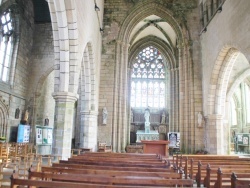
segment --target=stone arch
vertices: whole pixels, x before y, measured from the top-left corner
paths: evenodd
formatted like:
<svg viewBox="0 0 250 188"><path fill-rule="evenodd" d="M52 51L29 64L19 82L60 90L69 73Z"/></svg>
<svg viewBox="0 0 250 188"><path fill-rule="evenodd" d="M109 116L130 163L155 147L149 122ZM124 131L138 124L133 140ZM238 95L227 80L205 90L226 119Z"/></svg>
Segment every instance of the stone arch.
<svg viewBox="0 0 250 188"><path fill-rule="evenodd" d="M79 65L77 64L78 44L78 37L76 9L75 0L68 0L66 4L64 1L48 0L51 17L51 21L53 30L54 45L55 63L55 71L57 76L55 76L55 92L68 92L75 93L77 92L79 73Z"/></svg>
<svg viewBox="0 0 250 188"><path fill-rule="evenodd" d="M81 86L82 90L81 91L81 95L83 98L84 102L84 106L85 108L81 110L96 110L95 108L97 105L96 101L97 99L97 95L96 90L97 92L96 85L96 77L95 64L93 51L92 46L93 45L89 42L86 46L84 51L82 63L81 74Z"/></svg>
<svg viewBox="0 0 250 188"><path fill-rule="evenodd" d="M225 45L219 53L214 65L210 79L209 92L207 107L208 111L208 120L209 128L207 134L209 135L211 144L208 149L210 153L223 154L227 152L229 148L229 144L228 140L229 140L230 129L228 125L227 121L223 121L226 117L225 109L229 102L226 100L228 88L228 84L230 77L231 72L234 65L235 61L240 53L238 49L232 45Z"/></svg>
<svg viewBox="0 0 250 188"><path fill-rule="evenodd" d="M131 67L131 62L140 51L144 48L151 45L155 47L160 50L163 55L165 59L165 67L168 67L168 69L172 69L177 66L176 63L175 56L174 58L174 53L171 48L166 42L162 40L157 37L153 36L149 36L140 40L135 44L131 47L130 52L131 52L130 55L128 62L128 67Z"/></svg>
<svg viewBox="0 0 250 188"><path fill-rule="evenodd" d="M48 75L53 71L54 71L54 66L52 66L44 72L40 77L37 84L35 92L35 95L38 96L40 95L40 92L44 82Z"/></svg>
<svg viewBox="0 0 250 188"><path fill-rule="evenodd" d="M118 40L127 43L129 43L129 37L132 30L139 21L148 16L153 15L153 14L162 18L166 20L173 28L177 36L177 41L178 39L180 43L183 42L183 35L180 27L176 20L173 17L170 12L166 11L166 7L165 9L161 4L158 4L153 1L154 2L148 2L147 4L143 3L138 3L132 11L131 11L122 24L121 29L118 36Z"/></svg>
<svg viewBox="0 0 250 188"><path fill-rule="evenodd" d="M5 104L5 103L1 98L0 100L0 136L3 137L7 137L7 128L8 122L9 112L9 108L7 104Z"/></svg>
<svg viewBox="0 0 250 188"><path fill-rule="evenodd" d="M97 95L96 82L95 63L94 59L93 48L91 42L88 42L85 47L83 54L83 57L81 65L80 82L80 98L78 110L80 110L80 118L79 126L76 128L79 130L77 138L78 139L78 143L80 147L93 148L94 152L96 150L97 140L97 109L94 108L97 104L97 98L96 100Z"/></svg>
<svg viewBox="0 0 250 188"><path fill-rule="evenodd" d="M112 118L112 139L113 151L121 152L125 151L126 144L129 143L129 127L128 122L130 111L130 106L128 98L129 94L128 88L129 82L128 78L129 76L128 61L131 56L129 53L129 42L130 36L133 30L140 21L149 16L155 15L165 20L173 29L177 37L177 44L180 48L176 55L180 56L177 61L183 61L184 64L191 63L188 59L184 58L184 51L186 47L184 41L183 33L181 28L176 19L174 19L170 12L158 1L152 0L148 0L147 3L139 2L135 5L133 9L128 13L128 15L122 23L121 28L119 32L116 45L115 76L114 80L115 80L113 93L114 97L113 111ZM174 115L170 118L170 122L174 122L175 126L179 126L179 102L179 70L175 67L170 71L170 75L171 83L175 83L175 87L171 90L174 97L175 105L176 109L172 108L177 113L171 113Z"/></svg>
<svg viewBox="0 0 250 188"><path fill-rule="evenodd" d="M214 65L212 73L210 80L209 93L208 104L209 114L219 114L224 115L224 111L226 95L227 91L228 83L231 71L233 67L235 61L239 53L239 51L235 48L230 46L227 46L223 47L218 56Z"/></svg>
<svg viewBox="0 0 250 188"><path fill-rule="evenodd" d="M228 100L232 97L235 90L239 85L239 84L245 80L246 78L250 76L250 68L248 68L248 69L243 72L243 73L239 75L229 89L227 93L227 100Z"/></svg>

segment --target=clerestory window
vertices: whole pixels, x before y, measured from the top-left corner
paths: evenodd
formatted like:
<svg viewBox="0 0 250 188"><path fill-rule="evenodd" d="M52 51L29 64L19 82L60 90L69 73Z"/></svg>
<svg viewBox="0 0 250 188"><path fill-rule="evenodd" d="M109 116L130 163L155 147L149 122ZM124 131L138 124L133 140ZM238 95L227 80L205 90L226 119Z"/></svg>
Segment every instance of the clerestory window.
<svg viewBox="0 0 250 188"><path fill-rule="evenodd" d="M13 20L11 16L11 12L9 8L8 10L4 12L1 16L1 34L0 53L0 80L4 82L8 82L9 80L9 76L11 64L12 51L13 47Z"/></svg>
<svg viewBox="0 0 250 188"><path fill-rule="evenodd" d="M134 60L132 69L131 94L131 107L146 107L165 108L165 79L166 75L165 71L165 67L163 63L163 59L161 54L159 50L153 46L149 46L139 52L139 53Z"/></svg>

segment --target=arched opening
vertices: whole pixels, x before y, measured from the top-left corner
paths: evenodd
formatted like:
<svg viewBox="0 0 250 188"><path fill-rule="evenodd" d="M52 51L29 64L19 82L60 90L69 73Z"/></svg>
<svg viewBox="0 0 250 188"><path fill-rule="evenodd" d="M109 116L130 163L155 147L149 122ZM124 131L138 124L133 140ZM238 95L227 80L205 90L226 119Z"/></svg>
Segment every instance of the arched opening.
<svg viewBox="0 0 250 188"><path fill-rule="evenodd" d="M211 125L210 130L217 129L217 135L216 139L212 139L212 135L211 131L207 131L210 136L210 142L214 142L214 145L218 147L209 149L214 153L223 153L221 154L229 153L233 151L238 148L235 144L235 140L237 142L234 138L238 134L249 134L249 128L247 124L248 112L247 108L246 91L247 93L246 87L249 81L248 80L250 75L249 72L250 65L245 56L240 52L234 48L225 47L222 51L218 61L215 64L215 68L212 77L212 81L210 93L210 97L209 101L214 101L214 103L210 102L211 106L209 106L211 111L210 111L213 115L208 117ZM242 152L246 149L242 148ZM223 52L223 58L221 57ZM214 96L214 100L212 99Z"/></svg>

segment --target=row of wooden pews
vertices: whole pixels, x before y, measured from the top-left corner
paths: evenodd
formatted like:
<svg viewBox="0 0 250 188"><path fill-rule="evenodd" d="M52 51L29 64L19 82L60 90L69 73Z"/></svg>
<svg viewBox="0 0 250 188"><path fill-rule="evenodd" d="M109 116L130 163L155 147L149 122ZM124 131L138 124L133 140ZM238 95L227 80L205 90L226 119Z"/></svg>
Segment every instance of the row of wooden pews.
<svg viewBox="0 0 250 188"><path fill-rule="evenodd" d="M173 160L174 165L174 169L178 170L184 168L185 179L192 179L197 182L197 187L201 187L202 184L205 187L216 187L214 188L229 187L237 188L240 187L249 187L250 181L250 158L242 158L238 156L220 155L174 155Z"/></svg>
<svg viewBox="0 0 250 188"><path fill-rule="evenodd" d="M36 154L32 153L34 154L28 154L20 156L13 158L13 157L5 161L2 161L0 165L0 187L10 187L10 178L13 173L14 170L16 175L20 178L24 179L28 179L28 171L31 166L37 171L41 171L41 167L47 166L52 166L52 161L55 162L61 159L57 157L52 155L42 155Z"/></svg>
<svg viewBox="0 0 250 188"><path fill-rule="evenodd" d="M60 187L68 188L87 187L138 187L193 187L193 180L183 178L183 175L181 171L177 172L170 166L172 166L169 161L162 158L158 155L150 154L138 154L93 152L88 152L77 156L73 156L67 160L62 160L58 163L53 163L51 167L42 167L40 173L35 169L31 168L29 172L28 180L21 179L14 173L11 180L11 188L21 185L23 186Z"/></svg>

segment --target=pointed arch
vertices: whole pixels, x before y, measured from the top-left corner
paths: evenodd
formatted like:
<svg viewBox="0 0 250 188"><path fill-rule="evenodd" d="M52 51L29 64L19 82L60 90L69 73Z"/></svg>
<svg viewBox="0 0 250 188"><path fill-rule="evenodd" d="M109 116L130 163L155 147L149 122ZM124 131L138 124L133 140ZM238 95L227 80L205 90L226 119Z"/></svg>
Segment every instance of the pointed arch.
<svg viewBox="0 0 250 188"><path fill-rule="evenodd" d="M77 16L76 9L75 0L68 0L66 4L65 1L48 0L51 17L52 26L53 30L54 48L55 60L55 92L66 92L77 93L80 66L77 62L78 48L78 37Z"/></svg>
<svg viewBox="0 0 250 188"><path fill-rule="evenodd" d="M97 98L96 77L95 64L92 46L90 42L86 45L84 52L81 71L81 93L82 101L84 105L82 106L82 110L86 111L95 110L95 106L97 106Z"/></svg>
<svg viewBox="0 0 250 188"><path fill-rule="evenodd" d="M9 112L9 108L7 104L5 104L5 102L0 99L0 136L3 137L7 137L7 128L8 122Z"/></svg>
<svg viewBox="0 0 250 188"><path fill-rule="evenodd" d="M175 32L177 36L177 39L180 44L184 42L183 37L182 31L180 26L177 22L173 17L170 12L168 12L166 8L161 5L160 3L150 2L146 4L144 3L138 3L129 14L126 18L122 24L121 29L118 36L118 40L124 42L128 44L129 42L129 37L132 31L136 24L137 24L144 18L151 15L155 15L160 17L170 24Z"/></svg>
<svg viewBox="0 0 250 188"><path fill-rule="evenodd" d="M224 115L226 96L229 78L230 78L230 74L233 67L236 59L239 54L239 52L236 48L229 46L225 46L221 51L218 56L214 65L210 81L209 92L208 104L209 114L219 114Z"/></svg>
<svg viewBox="0 0 250 188"><path fill-rule="evenodd" d="M129 51L130 51L130 54L128 62L129 63L128 67L131 67L131 62L139 52L140 51L144 48L151 45L155 47L160 50L163 55L165 59L164 63L166 63L165 66L166 67L169 69L174 69L172 68L177 67L176 62L176 60L174 56L174 53L171 48L166 42L155 36L149 36L140 40L133 45Z"/></svg>

